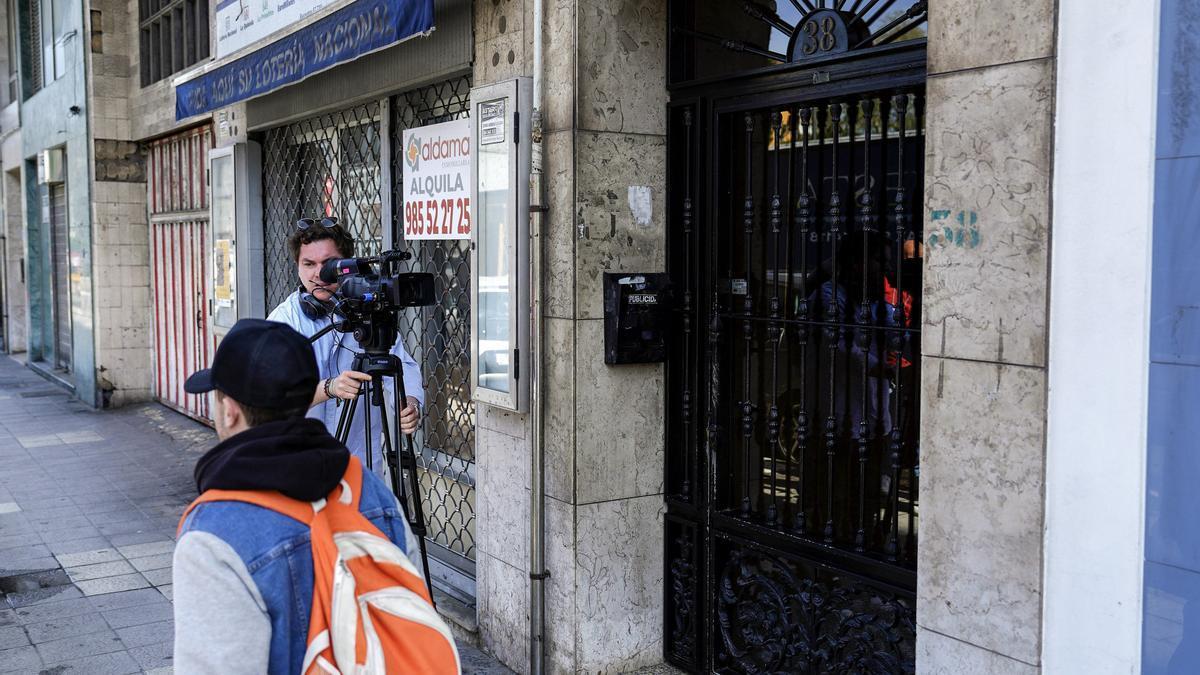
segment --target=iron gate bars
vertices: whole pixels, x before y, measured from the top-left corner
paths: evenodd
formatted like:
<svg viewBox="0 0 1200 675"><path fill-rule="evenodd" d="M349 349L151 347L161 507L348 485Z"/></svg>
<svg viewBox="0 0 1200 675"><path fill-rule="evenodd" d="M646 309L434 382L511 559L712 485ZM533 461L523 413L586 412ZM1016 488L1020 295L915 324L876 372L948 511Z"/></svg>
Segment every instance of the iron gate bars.
<svg viewBox="0 0 1200 675"><path fill-rule="evenodd" d="M680 411L669 433L667 549L667 653L679 665L725 672L907 672L913 668L915 574L919 516L919 418L921 219L912 216L923 200L924 97L919 87L747 109L742 101L708 107L684 105L672 110L672 171L681 238L677 283L683 287L683 332L670 370L670 409ZM697 214L692 189L707 180L709 187Z"/></svg>
<svg viewBox="0 0 1200 675"><path fill-rule="evenodd" d="M919 366L919 294L919 236L910 213L921 197L922 99L918 93L902 92L769 110L721 114L718 124L726 155L737 159L723 163L715 206L734 227L716 226L711 254L715 294L708 308L714 353L708 356L718 375L710 379L709 420L719 430L737 430L728 441L736 461L722 457L714 507L858 552L882 556L890 544L896 562L914 560L916 499L908 489L917 467L915 450L918 409L914 386Z"/></svg>

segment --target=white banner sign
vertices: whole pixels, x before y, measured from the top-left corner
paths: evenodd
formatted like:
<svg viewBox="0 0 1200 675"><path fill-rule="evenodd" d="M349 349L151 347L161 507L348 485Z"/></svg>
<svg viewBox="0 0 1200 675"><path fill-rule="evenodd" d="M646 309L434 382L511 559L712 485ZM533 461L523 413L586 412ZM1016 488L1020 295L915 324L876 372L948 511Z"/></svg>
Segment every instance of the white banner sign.
<svg viewBox="0 0 1200 675"><path fill-rule="evenodd" d="M216 28L217 32L216 49L217 58L222 58L248 45L256 43L289 26L342 0L219 0L216 9Z"/></svg>
<svg viewBox="0 0 1200 675"><path fill-rule="evenodd" d="M406 240L467 239L471 237L470 203L471 185L471 165L470 120L462 119L403 131L404 165L403 185L404 193L404 236Z"/></svg>

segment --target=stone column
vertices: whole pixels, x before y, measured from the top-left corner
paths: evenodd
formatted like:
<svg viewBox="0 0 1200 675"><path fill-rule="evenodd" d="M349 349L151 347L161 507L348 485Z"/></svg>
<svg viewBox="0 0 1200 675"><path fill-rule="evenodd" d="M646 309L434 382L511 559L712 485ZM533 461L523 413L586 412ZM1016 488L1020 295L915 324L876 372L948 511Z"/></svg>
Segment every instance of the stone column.
<svg viewBox="0 0 1200 675"><path fill-rule="evenodd" d="M129 65L137 61L137 5L126 0L90 0L86 14L88 41L89 77L87 81L91 135L91 209L94 288L94 322L98 403L102 408L151 399L154 374L150 245L143 152L131 135L131 103L138 98L138 69Z"/></svg>
<svg viewBox="0 0 1200 675"><path fill-rule="evenodd" d="M603 272L653 272L665 269L665 114L666 0L547 0L543 44L546 72L545 157L549 211L545 223L547 282L545 293L546 353L537 356L547 381L545 435L547 555L547 668L552 672L627 671L662 660L663 366L606 366L603 361ZM482 639L503 661L520 672L528 668L529 419L480 406L476 436L479 456L477 539L478 611ZM476 4L476 86L532 71L532 2L496 0ZM636 208L630 196L649 191L650 209Z"/></svg>
<svg viewBox="0 0 1200 675"><path fill-rule="evenodd" d="M978 231L978 237L945 238L926 247L923 335L921 534L918 586L918 673L1033 673L1040 672L1046 399L1048 258L1054 79L1055 0L998 3L985 0L940 0L930 9L926 187L927 232L964 228Z"/></svg>

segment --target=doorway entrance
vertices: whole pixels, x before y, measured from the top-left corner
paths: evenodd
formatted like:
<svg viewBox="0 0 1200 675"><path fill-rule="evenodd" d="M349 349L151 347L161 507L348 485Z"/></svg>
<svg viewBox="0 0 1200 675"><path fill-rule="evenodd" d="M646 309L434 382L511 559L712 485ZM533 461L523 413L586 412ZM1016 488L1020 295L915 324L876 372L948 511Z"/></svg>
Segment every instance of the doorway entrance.
<svg viewBox="0 0 1200 675"><path fill-rule="evenodd" d="M50 184L47 192L50 241L52 313L54 336L53 342L54 368L62 372L70 372L72 364L72 328L70 290L70 256L68 228L66 185L62 183Z"/></svg>
<svg viewBox="0 0 1200 675"><path fill-rule="evenodd" d="M791 36L761 51L783 62L746 75L673 88L669 127L669 272L681 293L684 319L669 360L665 619L666 657L678 666L701 672L904 673L915 669L915 600L919 527L919 460L921 257L924 162L924 40L895 44L874 35L905 15L923 25L924 3L910 3L894 19L869 21L881 3L806 3L792 23L777 14L762 18L774 31L787 27ZM673 41L708 42L698 17L673 14ZM914 28L902 21L888 30L909 32Z"/></svg>

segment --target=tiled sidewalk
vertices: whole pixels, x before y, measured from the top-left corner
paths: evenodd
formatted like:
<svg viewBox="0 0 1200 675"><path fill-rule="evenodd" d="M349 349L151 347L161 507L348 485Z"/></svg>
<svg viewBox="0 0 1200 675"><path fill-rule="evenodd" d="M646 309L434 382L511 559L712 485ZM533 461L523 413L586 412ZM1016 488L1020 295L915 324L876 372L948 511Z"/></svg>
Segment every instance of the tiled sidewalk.
<svg viewBox="0 0 1200 675"><path fill-rule="evenodd" d="M101 674L106 673L170 673L173 633L170 566L174 531L183 509L196 494L191 472L195 461L216 439L210 429L152 403L98 413L71 399L64 391L8 357L0 356L0 672ZM463 646L464 672L507 672L487 656Z"/></svg>

